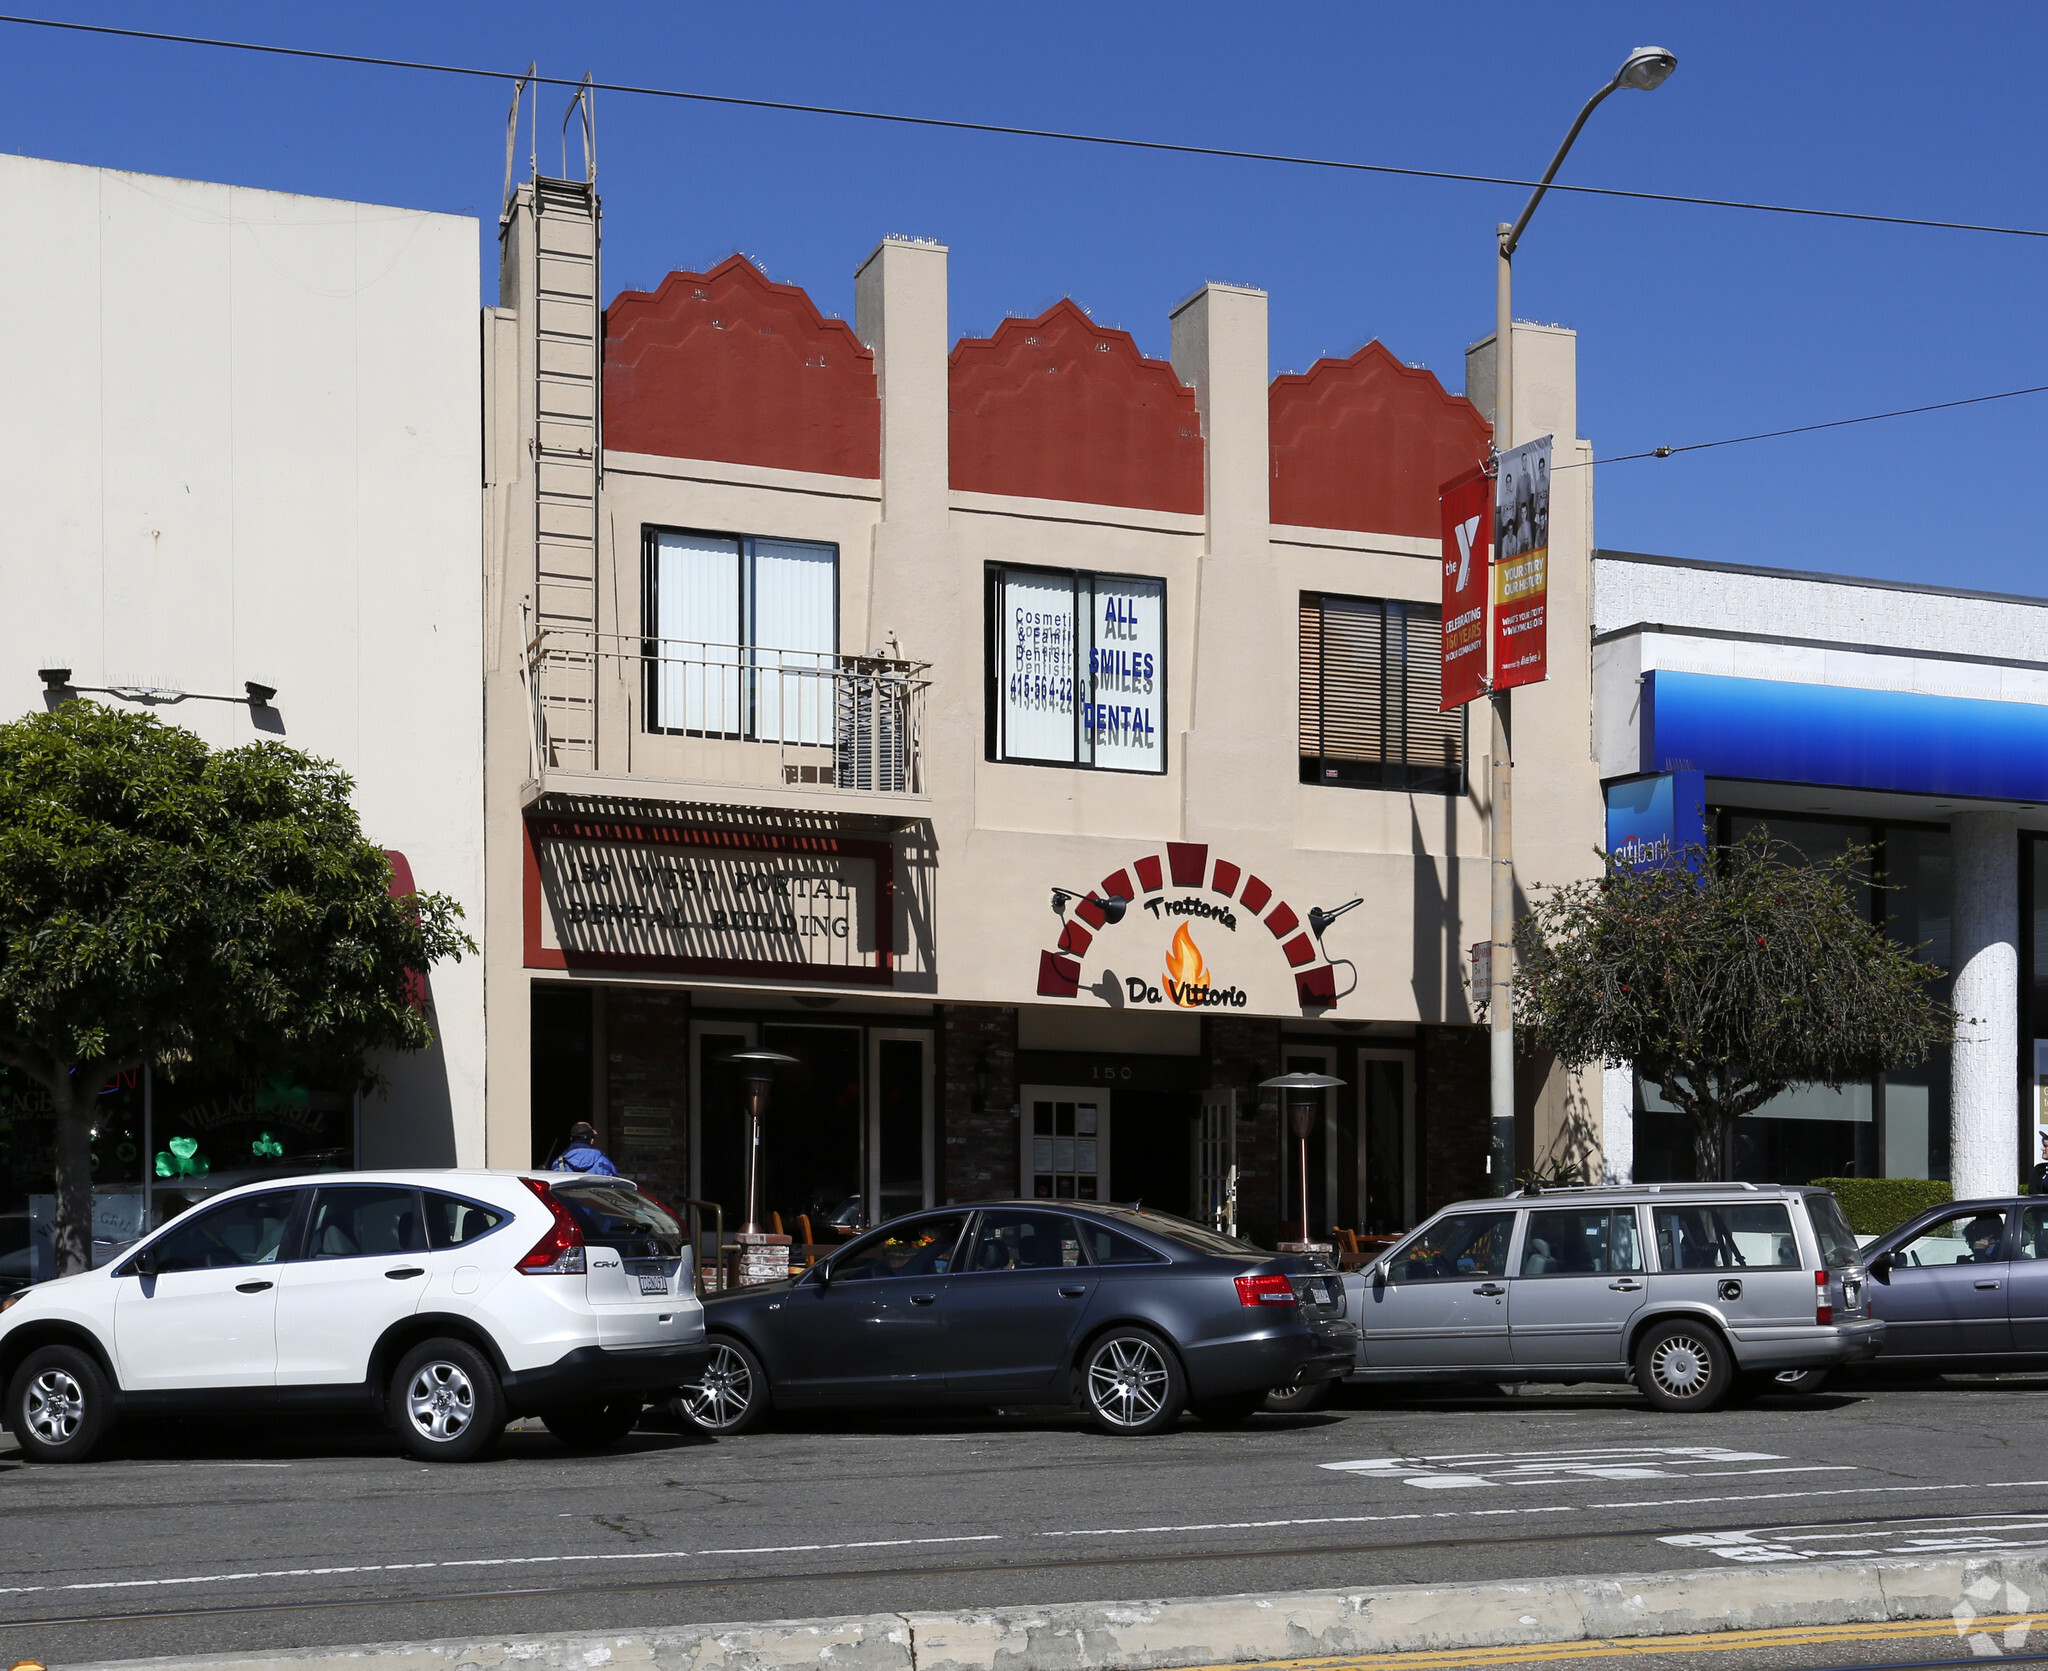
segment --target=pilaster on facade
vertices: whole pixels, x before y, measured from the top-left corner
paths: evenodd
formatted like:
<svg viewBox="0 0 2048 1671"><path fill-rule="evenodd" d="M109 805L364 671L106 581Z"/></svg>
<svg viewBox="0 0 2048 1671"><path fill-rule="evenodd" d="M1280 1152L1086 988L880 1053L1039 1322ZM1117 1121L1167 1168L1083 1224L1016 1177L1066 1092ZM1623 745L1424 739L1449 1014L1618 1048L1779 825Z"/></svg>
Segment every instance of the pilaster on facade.
<svg viewBox="0 0 2048 1671"><path fill-rule="evenodd" d="M1295 755L1290 742L1293 687L1283 671L1292 665L1292 611L1280 597L1271 536L1267 295L1251 288L1211 283L1187 299L1172 315L1172 364L1194 392L1205 445L1205 548L1196 568L1192 725L1181 741L1184 836L1239 845L1266 837L1275 809L1291 800Z"/></svg>

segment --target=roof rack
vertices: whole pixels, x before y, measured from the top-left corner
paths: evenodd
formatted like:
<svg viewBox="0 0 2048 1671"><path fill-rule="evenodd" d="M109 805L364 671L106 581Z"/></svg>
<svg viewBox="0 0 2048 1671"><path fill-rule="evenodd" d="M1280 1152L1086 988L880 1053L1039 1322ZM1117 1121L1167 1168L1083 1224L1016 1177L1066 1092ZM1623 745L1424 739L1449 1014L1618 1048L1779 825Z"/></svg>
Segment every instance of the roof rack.
<svg viewBox="0 0 2048 1671"><path fill-rule="evenodd" d="M1664 1193L1669 1192L1737 1190L1755 1192L1764 1187L1751 1182L1701 1182L1683 1181L1645 1184L1552 1185L1544 1186L1532 1183L1509 1193L1508 1199L1599 1193L1630 1192Z"/></svg>

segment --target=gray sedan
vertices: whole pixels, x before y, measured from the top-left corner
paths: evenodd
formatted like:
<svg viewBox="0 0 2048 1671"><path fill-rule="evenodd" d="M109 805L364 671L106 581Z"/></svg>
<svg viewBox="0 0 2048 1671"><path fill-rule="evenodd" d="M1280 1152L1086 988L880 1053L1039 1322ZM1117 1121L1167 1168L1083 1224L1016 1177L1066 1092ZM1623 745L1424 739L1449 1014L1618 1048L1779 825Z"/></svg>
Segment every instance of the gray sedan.
<svg viewBox="0 0 2048 1671"><path fill-rule="evenodd" d="M2013 1196L1954 1202L1923 1212L1865 1248L1872 1312L1888 1325L1877 1366L1966 1371L2048 1366L2048 1199Z"/></svg>
<svg viewBox="0 0 2048 1671"><path fill-rule="evenodd" d="M737 1434L759 1425L777 1408L1076 1405L1109 1434L1162 1431L1187 1411L1204 1420L1231 1422L1250 1417L1274 1385L1336 1377L1351 1367L1357 1344L1337 1275L1158 1211L1077 1202L1011 1201L911 1214L871 1232L791 1280L706 1297L706 1329L715 1350L710 1366L676 1401L680 1413L709 1433Z"/></svg>

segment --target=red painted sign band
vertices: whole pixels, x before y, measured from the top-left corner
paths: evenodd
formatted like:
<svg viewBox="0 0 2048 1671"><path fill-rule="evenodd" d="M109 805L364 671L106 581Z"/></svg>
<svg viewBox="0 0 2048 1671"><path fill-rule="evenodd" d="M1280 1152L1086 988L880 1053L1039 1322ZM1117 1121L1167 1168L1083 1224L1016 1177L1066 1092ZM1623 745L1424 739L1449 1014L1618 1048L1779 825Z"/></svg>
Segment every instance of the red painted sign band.
<svg viewBox="0 0 2048 1671"><path fill-rule="evenodd" d="M1447 711L1479 698L1487 689L1489 550L1492 534L1491 487L1483 467L1476 467L1440 489L1443 568L1440 710Z"/></svg>

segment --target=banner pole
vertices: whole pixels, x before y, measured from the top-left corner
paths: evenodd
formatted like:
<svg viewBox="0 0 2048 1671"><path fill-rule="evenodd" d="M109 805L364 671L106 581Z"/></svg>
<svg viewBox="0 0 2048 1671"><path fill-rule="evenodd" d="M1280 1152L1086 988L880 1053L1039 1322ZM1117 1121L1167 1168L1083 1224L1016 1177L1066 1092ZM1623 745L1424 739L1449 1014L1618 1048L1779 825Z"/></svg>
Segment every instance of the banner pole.
<svg viewBox="0 0 2048 1671"><path fill-rule="evenodd" d="M1504 687L1491 693L1490 792L1489 810L1491 873L1490 1117L1489 1191L1502 1196L1512 1190L1515 1154L1514 1023L1512 980L1512 940L1514 924L1513 863L1511 831L1512 759L1512 692ZM1511 301L1513 227L1503 222L1497 228L1497 284L1494 442L1496 457L1512 446L1513 363ZM1497 562L1502 533L1495 528L1495 557Z"/></svg>

